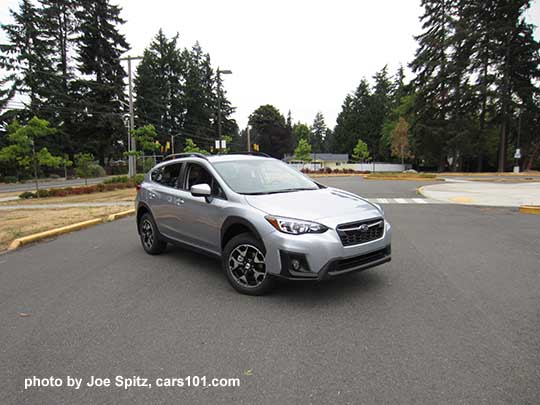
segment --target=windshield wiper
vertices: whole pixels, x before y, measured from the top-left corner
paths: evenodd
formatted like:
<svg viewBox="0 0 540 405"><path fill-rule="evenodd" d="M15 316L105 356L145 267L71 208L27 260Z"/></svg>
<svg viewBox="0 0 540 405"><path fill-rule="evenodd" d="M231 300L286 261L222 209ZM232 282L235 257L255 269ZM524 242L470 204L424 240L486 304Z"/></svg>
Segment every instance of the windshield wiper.
<svg viewBox="0 0 540 405"><path fill-rule="evenodd" d="M244 195L264 195L282 193L300 191L305 191L309 190L313 191L318 189L308 188L286 188L288 189L283 189L272 191L261 192L241 193Z"/></svg>

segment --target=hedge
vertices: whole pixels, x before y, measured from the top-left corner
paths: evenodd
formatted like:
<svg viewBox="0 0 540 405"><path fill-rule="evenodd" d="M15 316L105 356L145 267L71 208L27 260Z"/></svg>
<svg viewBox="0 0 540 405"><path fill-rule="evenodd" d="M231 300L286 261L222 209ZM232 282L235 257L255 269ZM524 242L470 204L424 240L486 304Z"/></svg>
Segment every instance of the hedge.
<svg viewBox="0 0 540 405"><path fill-rule="evenodd" d="M133 181L122 183L108 183L106 184L102 183L94 185L76 187L41 189L36 193L27 191L19 195L19 198L25 199L41 197L39 198L50 197L62 197L72 195L92 194L93 193L110 191L135 187L137 183Z"/></svg>

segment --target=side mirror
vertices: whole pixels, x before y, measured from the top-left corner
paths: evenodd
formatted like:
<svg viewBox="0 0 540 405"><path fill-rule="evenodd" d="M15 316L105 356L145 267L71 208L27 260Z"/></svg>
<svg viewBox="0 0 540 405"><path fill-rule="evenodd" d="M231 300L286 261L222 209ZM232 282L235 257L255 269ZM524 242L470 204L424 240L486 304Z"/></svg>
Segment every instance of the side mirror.
<svg viewBox="0 0 540 405"><path fill-rule="evenodd" d="M190 190L191 194L195 197L209 197L211 194L211 189L209 185L207 184L197 184L192 186Z"/></svg>

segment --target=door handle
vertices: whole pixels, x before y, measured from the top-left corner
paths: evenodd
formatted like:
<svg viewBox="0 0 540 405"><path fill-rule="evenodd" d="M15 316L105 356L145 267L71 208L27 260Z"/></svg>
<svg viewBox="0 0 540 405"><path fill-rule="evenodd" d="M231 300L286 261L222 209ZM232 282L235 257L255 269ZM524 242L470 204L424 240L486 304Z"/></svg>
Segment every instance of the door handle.
<svg viewBox="0 0 540 405"><path fill-rule="evenodd" d="M185 203L185 201L184 200L180 198L176 198L175 200L175 204L177 205L181 205Z"/></svg>
<svg viewBox="0 0 540 405"><path fill-rule="evenodd" d="M154 199L157 198L157 194L154 193L150 191L148 193L150 199Z"/></svg>

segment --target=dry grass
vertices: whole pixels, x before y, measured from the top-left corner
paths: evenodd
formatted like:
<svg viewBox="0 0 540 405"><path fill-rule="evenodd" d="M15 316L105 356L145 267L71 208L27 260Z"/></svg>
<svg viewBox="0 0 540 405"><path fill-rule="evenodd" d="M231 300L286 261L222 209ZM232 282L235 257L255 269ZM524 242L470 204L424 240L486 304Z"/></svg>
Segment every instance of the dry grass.
<svg viewBox="0 0 540 405"><path fill-rule="evenodd" d="M105 192L100 192L89 194L76 195L61 197L52 197L31 199L11 201L0 203L0 205L13 205L42 204L86 202L106 202L129 201L134 201L136 194L135 188L130 188L128 189L124 189Z"/></svg>
<svg viewBox="0 0 540 405"><path fill-rule="evenodd" d="M19 210L0 210L0 251L6 249L13 239L71 224L97 218L105 217L111 214L127 210L125 206L114 206L112 207L83 207L59 209L41 209Z"/></svg>

